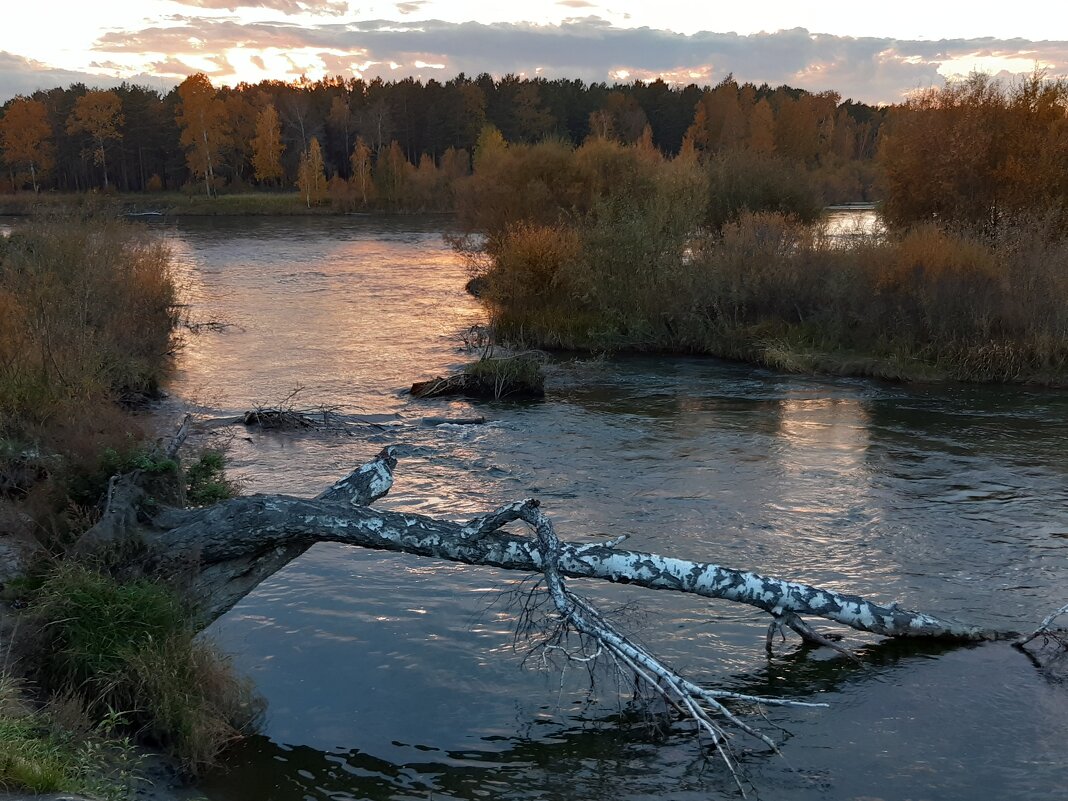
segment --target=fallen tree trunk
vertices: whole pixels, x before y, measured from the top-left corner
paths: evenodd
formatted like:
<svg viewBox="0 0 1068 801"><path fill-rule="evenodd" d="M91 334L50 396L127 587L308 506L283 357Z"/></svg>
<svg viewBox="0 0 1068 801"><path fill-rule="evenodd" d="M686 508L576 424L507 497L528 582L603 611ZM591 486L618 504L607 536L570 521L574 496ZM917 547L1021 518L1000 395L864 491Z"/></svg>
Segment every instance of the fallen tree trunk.
<svg viewBox="0 0 1068 801"><path fill-rule="evenodd" d="M82 554L122 547L147 556L148 563L162 572L197 571L192 581L202 591L192 597L206 599L202 612L203 623L211 622L256 585L236 580L254 570L261 580L316 542L333 542L526 572L544 572L544 562L536 539L501 531L508 524L522 519L537 501L520 501L463 524L417 514L371 509L370 504L387 494L393 483L394 449L388 449L313 499L279 495L248 495L200 509L163 509L146 522L140 509L144 496L135 473L125 477L113 488L107 511L100 522L82 537L75 549ZM896 604L880 605L860 597L720 565L621 549L614 543L559 543L558 566L562 576L605 580L743 603L765 611L777 622L789 624L793 616L820 617L863 631L889 637L922 637L972 641L1013 638L1016 633L991 630L902 608Z"/></svg>
<svg viewBox="0 0 1068 801"><path fill-rule="evenodd" d="M763 704L814 705L705 689L687 680L615 629L589 602L571 593L564 578L591 578L738 602L758 608L771 616L768 638L786 625L811 642L837 647L802 619L815 616L886 637L934 638L969 642L1020 637L1013 632L995 631L800 583L718 565L618 548L623 539L585 544L560 542L536 499L511 504L462 524L416 514L372 509L369 505L389 492L393 482L394 449L386 448L375 458L312 499L278 495L249 495L199 509L162 509L147 518L144 489L136 472L114 481L104 517L74 547L79 555L107 554L112 564L128 553L131 567L179 581L197 606L198 624L206 627L265 579L317 542L333 542L543 575L558 615L557 632L545 642L584 662L606 654L611 663L654 691L709 737L737 780L727 744L728 729L743 731L776 750L774 742L742 721L722 704L731 700ZM520 520L532 528L534 537L507 533L502 527ZM560 645L566 632L576 632L585 642L576 652ZM1032 636L1051 635L1052 615Z"/></svg>

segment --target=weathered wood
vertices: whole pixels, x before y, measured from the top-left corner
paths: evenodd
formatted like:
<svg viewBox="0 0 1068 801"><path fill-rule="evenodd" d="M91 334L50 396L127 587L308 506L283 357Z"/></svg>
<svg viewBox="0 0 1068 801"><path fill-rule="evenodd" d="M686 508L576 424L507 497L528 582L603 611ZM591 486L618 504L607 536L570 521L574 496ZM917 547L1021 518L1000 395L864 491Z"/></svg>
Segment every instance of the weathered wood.
<svg viewBox="0 0 1068 801"><path fill-rule="evenodd" d="M390 491L396 459L389 448L314 499L277 495L252 495L229 500L201 510L163 510L148 525L140 523L135 510L140 499L135 481L122 481L101 523L85 535L76 547L82 554L137 535L159 569L196 567L196 597L205 598L204 620L214 619L262 580L316 542L333 542L525 572L542 572L544 567L536 539L501 531L502 526L521 519L530 501L515 503L464 524L408 513L371 509L368 504ZM776 616L818 616L856 629L890 637L925 637L973 641L1003 638L1011 633L995 631L801 583L714 564L610 547L599 543L560 543L558 568L565 577L597 579L744 603Z"/></svg>
<svg viewBox="0 0 1068 801"><path fill-rule="evenodd" d="M800 583L718 565L618 548L624 538L585 544L560 542L551 522L534 499L509 504L463 524L415 514L371 509L370 504L390 492L396 460L394 448L386 448L375 458L311 499L279 495L250 495L202 509L163 509L147 520L141 507L145 496L137 473L114 480L103 519L74 546L79 555L131 553L141 569L184 581L203 628L222 615L263 580L319 542L333 542L543 575L557 613L541 646L585 663L601 659L665 701L711 742L745 796L730 744L731 732L745 733L778 753L777 744L724 704L733 701L761 705L821 706L816 704L709 689L690 681L619 631L590 602L570 590L564 578L592 578L743 603L767 612L772 618L768 639L787 626L814 643L841 649L802 620L802 616L823 618L886 637L916 637L963 641L1003 639L1020 635L986 629ZM528 525L534 536L504 532L502 528L518 520ZM1048 617L1030 639L1050 632L1054 618L1068 607Z"/></svg>

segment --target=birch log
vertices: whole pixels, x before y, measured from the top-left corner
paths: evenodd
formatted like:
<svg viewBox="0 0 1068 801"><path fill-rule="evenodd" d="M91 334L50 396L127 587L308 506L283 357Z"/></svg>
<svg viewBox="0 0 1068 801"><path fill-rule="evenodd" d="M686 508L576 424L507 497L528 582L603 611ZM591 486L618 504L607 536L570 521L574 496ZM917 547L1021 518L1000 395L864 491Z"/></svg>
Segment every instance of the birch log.
<svg viewBox="0 0 1068 801"><path fill-rule="evenodd" d="M110 505L100 523L84 535L75 548L82 553L122 548L147 555L148 564L156 571L191 574L191 597L201 603L200 622L207 626L263 580L317 542L331 542L531 573L544 573L545 564L536 538L505 532L503 526L522 519L537 501L520 501L463 524L417 514L373 509L368 505L389 492L396 463L393 448L389 448L313 499L280 495L248 495L201 509L164 509L146 522L140 508L143 495L135 475L125 477L112 489ZM743 603L765 611L776 620L805 616L818 617L886 637L919 637L974 641L1016 637L1016 633L995 631L891 605L881 605L857 596L715 564L622 549L613 544L561 542L555 552L559 574L574 578L590 578Z"/></svg>
<svg viewBox="0 0 1068 801"><path fill-rule="evenodd" d="M623 538L605 543L561 543L548 517L534 498L510 504L463 524L416 514L371 509L370 504L390 492L396 460L393 448L387 449L312 499L270 494L245 496L200 509L159 509L147 503L141 475L129 474L112 481L104 516L74 547L81 556L104 556L117 568L150 573L184 583L190 600L197 605L198 625L207 626L265 579L317 542L332 542L542 575L557 614L554 633L542 644L585 662L602 657L647 690L659 696L710 741L745 796L729 743L732 733L744 733L778 753L776 742L750 725L725 704L735 702L761 705L824 706L815 704L708 689L690 681L616 629L589 601L571 592L564 578L591 578L732 601L755 607L771 615L770 637L785 625L812 641L836 647L801 618L818 617L887 637L916 637L968 641L1014 638L1019 646L1040 635L1054 636L1052 614L1030 638L983 628L792 581L708 563L618 548ZM507 533L503 527L521 520L531 534ZM577 633L583 642L578 651L567 651L568 634Z"/></svg>

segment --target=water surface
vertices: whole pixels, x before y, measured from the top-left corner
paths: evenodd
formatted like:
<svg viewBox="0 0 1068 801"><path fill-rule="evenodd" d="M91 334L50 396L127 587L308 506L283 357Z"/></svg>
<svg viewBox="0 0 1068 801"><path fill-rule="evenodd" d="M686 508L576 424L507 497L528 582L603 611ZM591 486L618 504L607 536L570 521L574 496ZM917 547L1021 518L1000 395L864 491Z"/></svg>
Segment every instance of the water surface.
<svg viewBox="0 0 1068 801"><path fill-rule="evenodd" d="M224 416L293 396L297 406L325 404L375 422L354 434L282 435L240 429L230 444L235 471L250 490L312 495L389 443L404 446L395 489L381 506L463 519L503 503L536 494L568 540L630 535L630 547L755 569L995 627L1022 629L1068 600L1068 398L1059 393L1017 388L886 385L857 380L799 377L705 359L654 356L558 362L551 367L546 402L530 404L413 401L403 389L466 362L461 335L483 315L463 290L467 272L441 238L441 220L357 218L199 221L168 228L196 318L230 324L189 339L173 384L173 409L190 404L208 416ZM508 603L518 575L322 544L269 580L210 629L270 704L262 735L247 740L202 787L212 801L327 799L615 799L737 797L730 781L684 726L661 730L609 679L592 692L584 670L522 668ZM1004 644L959 649L854 638L866 666L786 642L770 660L762 651L766 617L739 605L593 584L580 587L608 607L633 604L625 624L689 676L719 687L827 702L828 710L771 710L769 722L785 728L784 761L737 742L746 778L763 799L1062 799L1068 782L1068 693L1063 670L1041 670ZM422 425L424 416L475 413L491 421L482 427Z"/></svg>

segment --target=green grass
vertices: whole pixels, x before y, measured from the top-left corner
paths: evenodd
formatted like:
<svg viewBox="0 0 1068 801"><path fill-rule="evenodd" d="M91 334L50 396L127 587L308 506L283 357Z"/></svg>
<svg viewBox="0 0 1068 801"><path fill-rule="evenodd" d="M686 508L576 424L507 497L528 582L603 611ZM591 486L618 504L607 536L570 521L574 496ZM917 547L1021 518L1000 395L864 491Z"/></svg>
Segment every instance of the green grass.
<svg viewBox="0 0 1068 801"><path fill-rule="evenodd" d="M31 599L31 609L41 631L35 642L38 681L50 692L73 691L83 698L91 715L100 720L114 710L122 711L141 738L170 752L191 774L212 763L219 752L255 720L258 710L247 683L236 679L229 666L210 646L195 639L183 605L173 590L161 584L142 579L122 583L83 566L61 563Z"/></svg>
<svg viewBox="0 0 1068 801"><path fill-rule="evenodd" d="M222 451L209 449L201 453L197 460L184 470L186 503L193 506L207 506L237 495L237 486L225 476L225 457Z"/></svg>
<svg viewBox="0 0 1068 801"><path fill-rule="evenodd" d="M127 798L136 772L137 761L128 738L119 738L100 728L93 731L73 733L62 729L48 712L37 711L28 707L16 684L10 677L0 674L0 791L27 792L37 794L62 792L80 794L109 801Z"/></svg>

